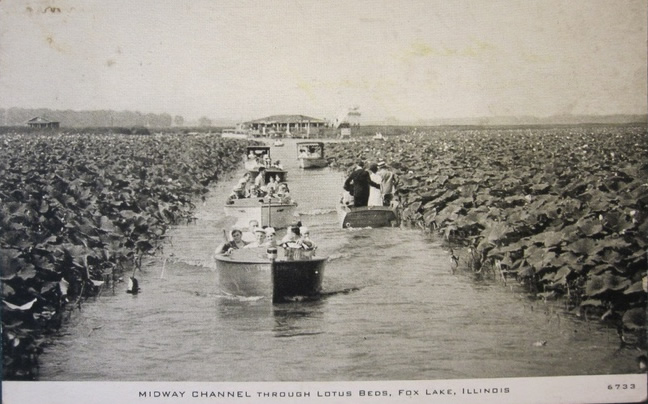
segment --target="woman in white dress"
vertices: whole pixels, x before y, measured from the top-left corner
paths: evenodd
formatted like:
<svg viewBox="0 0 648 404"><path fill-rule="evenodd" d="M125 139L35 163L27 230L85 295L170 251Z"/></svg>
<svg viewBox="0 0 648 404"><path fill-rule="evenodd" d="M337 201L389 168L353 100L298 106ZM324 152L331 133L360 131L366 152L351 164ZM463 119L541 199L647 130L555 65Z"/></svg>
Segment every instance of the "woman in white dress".
<svg viewBox="0 0 648 404"><path fill-rule="evenodd" d="M369 197L368 202L368 206L383 206L382 199L381 190L370 185ZM370 177L371 181L381 185L382 180L381 175L377 174L378 168L377 164L373 163L369 167Z"/></svg>

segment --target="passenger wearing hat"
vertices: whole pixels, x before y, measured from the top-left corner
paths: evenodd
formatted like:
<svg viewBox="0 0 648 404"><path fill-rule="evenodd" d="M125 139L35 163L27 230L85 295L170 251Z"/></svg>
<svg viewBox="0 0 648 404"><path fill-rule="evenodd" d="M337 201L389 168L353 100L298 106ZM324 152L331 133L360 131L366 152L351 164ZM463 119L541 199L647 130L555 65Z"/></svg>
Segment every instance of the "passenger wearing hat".
<svg viewBox="0 0 648 404"><path fill-rule="evenodd" d="M394 173L390 171L385 161L384 160L380 160L377 165L378 165L378 174L381 178L381 190L382 200L383 206L390 206L393 200L394 194L396 189L396 185L397 179Z"/></svg>
<svg viewBox="0 0 648 404"><path fill-rule="evenodd" d="M265 241L264 245L267 247L276 247L277 245L276 238L275 240L276 234L275 229L271 227L267 227L266 229L265 227Z"/></svg>
<svg viewBox="0 0 648 404"><path fill-rule="evenodd" d="M348 177L345 182L343 188L353 196L354 200L354 206L357 207L367 206L369 197L370 186L380 189L380 184L377 183L371 180L369 171L364 170L364 161L360 160L356 163L356 167Z"/></svg>
<svg viewBox="0 0 648 404"><path fill-rule="evenodd" d="M245 248L253 248L262 247L265 241L266 234L265 230L259 227L257 227L254 231L255 239L256 237L255 241L245 246Z"/></svg>

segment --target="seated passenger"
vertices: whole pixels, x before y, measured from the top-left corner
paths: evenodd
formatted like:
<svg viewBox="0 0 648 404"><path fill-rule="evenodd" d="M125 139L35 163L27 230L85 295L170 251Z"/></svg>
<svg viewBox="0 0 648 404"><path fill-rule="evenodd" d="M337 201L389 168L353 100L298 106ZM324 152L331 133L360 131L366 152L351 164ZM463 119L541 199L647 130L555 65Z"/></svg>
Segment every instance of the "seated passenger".
<svg viewBox="0 0 648 404"><path fill-rule="evenodd" d="M267 227L266 229L265 227L265 241L264 246L269 247L275 247L277 246L275 229L271 227Z"/></svg>
<svg viewBox="0 0 648 404"><path fill-rule="evenodd" d="M232 195L236 198L244 198L248 197L248 194L247 185L252 175L248 172L246 172L243 176L238 182L235 186L232 191Z"/></svg>
<svg viewBox="0 0 648 404"><path fill-rule="evenodd" d="M255 236L255 241L251 243L246 245L244 248L254 248L263 247L264 245L266 234L265 235L265 230L261 228L256 228L254 232Z"/></svg>
<svg viewBox="0 0 648 404"><path fill-rule="evenodd" d="M275 167L281 170L283 170L283 168L281 164L280 165L280 160L275 161L272 165L272 167Z"/></svg>
<svg viewBox="0 0 648 404"><path fill-rule="evenodd" d="M301 236L300 232L301 222L296 223L292 224L287 228L287 233L281 241L280 245L285 248L289 243L294 243L300 240L300 236Z"/></svg>
<svg viewBox="0 0 648 404"><path fill-rule="evenodd" d="M300 242L303 246L304 249L309 250L315 250L317 247L315 243L310 239L310 232L308 228L304 226L302 226L301 228L300 226L300 231L301 235Z"/></svg>
<svg viewBox="0 0 648 404"><path fill-rule="evenodd" d="M215 253L223 255L229 255L233 250L243 248L248 244L242 240L242 233L241 229L233 228L230 233L232 240L219 246L218 246Z"/></svg>
<svg viewBox="0 0 648 404"><path fill-rule="evenodd" d="M248 230L245 232L243 232L242 239L247 243L255 242L256 238L254 233L257 228L259 228L259 223L257 220L253 219L249 221Z"/></svg>
<svg viewBox="0 0 648 404"><path fill-rule="evenodd" d="M277 189L276 196L280 199L281 203L282 203L286 204L291 203L291 198L289 189L287 184L285 183L280 183Z"/></svg>
<svg viewBox="0 0 648 404"><path fill-rule="evenodd" d="M266 186L268 194L272 194L276 192L278 188L278 182L276 178L276 176L271 176L270 181Z"/></svg>

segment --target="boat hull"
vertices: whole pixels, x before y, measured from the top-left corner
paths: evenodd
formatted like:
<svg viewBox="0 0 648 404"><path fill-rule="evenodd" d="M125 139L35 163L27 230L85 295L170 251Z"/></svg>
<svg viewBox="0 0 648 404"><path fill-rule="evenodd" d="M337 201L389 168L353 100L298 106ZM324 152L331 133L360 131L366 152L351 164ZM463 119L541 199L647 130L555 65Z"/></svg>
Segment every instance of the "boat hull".
<svg viewBox="0 0 648 404"><path fill-rule="evenodd" d="M322 168L327 166L328 165L328 161L324 158L316 158L300 157L299 160L300 168L308 169L309 168Z"/></svg>
<svg viewBox="0 0 648 404"><path fill-rule="evenodd" d="M373 228L386 227L393 227L398 226L399 221L395 210L389 207L378 206L356 207L348 207L342 204L338 204L338 217L341 228L360 228L369 227Z"/></svg>
<svg viewBox="0 0 648 404"><path fill-rule="evenodd" d="M224 211L226 216L235 217L237 220L233 227L246 228L251 220L257 220L261 226L269 226L278 229L285 228L297 219L297 203L278 203L274 202L270 203L262 198L244 198L230 200L231 204L225 204Z"/></svg>
<svg viewBox="0 0 648 404"><path fill-rule="evenodd" d="M238 259L225 256L216 256L215 258L219 281L219 286L222 292L243 297L261 297L270 298L273 303L279 303L293 301L299 299L316 299L321 295L322 283L325 268L326 258L314 258L302 260L277 260L273 261L262 259Z"/></svg>

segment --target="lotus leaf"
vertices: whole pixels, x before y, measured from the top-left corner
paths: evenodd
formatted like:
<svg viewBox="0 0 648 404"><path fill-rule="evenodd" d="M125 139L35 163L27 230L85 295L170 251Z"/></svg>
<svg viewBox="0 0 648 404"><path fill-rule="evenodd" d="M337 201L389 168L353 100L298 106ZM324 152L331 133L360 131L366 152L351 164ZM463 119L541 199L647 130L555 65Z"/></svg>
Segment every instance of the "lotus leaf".
<svg viewBox="0 0 648 404"><path fill-rule="evenodd" d="M584 256L589 256L597 253L601 248L596 241L590 238L582 238L568 244L565 248L569 251Z"/></svg>
<svg viewBox="0 0 648 404"><path fill-rule="evenodd" d="M567 266L562 266L554 275L553 282L556 283L562 284L566 284L567 281L570 274L572 274L572 269Z"/></svg>
<svg viewBox="0 0 648 404"><path fill-rule="evenodd" d="M588 296L595 296L613 291L623 290L630 285L630 280L608 273L605 273L601 275L594 275L589 278L585 286L585 291Z"/></svg>
<svg viewBox="0 0 648 404"><path fill-rule="evenodd" d="M639 280L628 287L624 292L625 295L636 293L644 293L645 295L646 291L644 290L643 283L645 283L641 280Z"/></svg>
<svg viewBox="0 0 648 404"><path fill-rule="evenodd" d="M646 308L632 308L634 309L627 310L622 317L622 321L625 328L632 330L645 330L646 324Z"/></svg>
<svg viewBox="0 0 648 404"><path fill-rule="evenodd" d="M549 248L557 246L563 241L563 234L562 232L554 231L547 231L543 233L540 234L543 238L543 243L546 248Z"/></svg>
<svg viewBox="0 0 648 404"><path fill-rule="evenodd" d="M599 299L588 299L582 302L581 302L580 306L583 307L591 306L594 307L603 307L604 305L603 301Z"/></svg>
<svg viewBox="0 0 648 404"><path fill-rule="evenodd" d="M578 227L586 237L593 237L599 235L603 229L603 226L598 222L593 219L589 218L584 220L580 220L576 223Z"/></svg>

